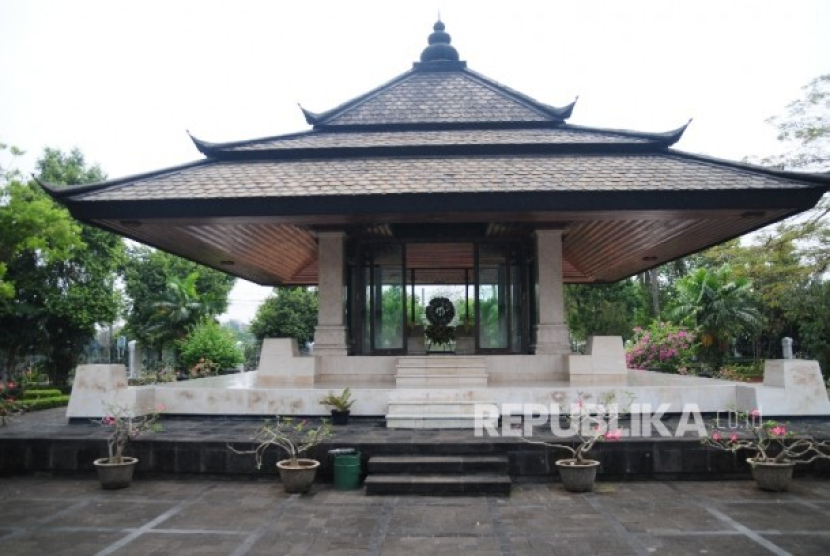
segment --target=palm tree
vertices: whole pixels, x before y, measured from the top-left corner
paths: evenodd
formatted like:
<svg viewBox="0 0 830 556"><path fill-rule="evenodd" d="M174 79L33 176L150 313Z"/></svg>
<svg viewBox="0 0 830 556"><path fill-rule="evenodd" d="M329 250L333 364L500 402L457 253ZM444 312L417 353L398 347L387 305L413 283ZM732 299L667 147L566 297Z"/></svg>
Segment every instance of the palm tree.
<svg viewBox="0 0 830 556"><path fill-rule="evenodd" d="M158 340L161 345L169 345L186 337L190 329L204 318L216 315L216 305L211 299L201 296L196 287L196 283L200 276L198 272L192 272L184 278L173 277L168 281L166 289L152 305L155 312L152 317L148 329Z"/></svg>
<svg viewBox="0 0 830 556"><path fill-rule="evenodd" d="M714 370L718 370L722 365L730 344L734 338L757 331L762 323L762 317L755 304L755 298L751 282L745 278L735 277L727 264L713 271L707 268L700 268L675 283L676 297L671 312L672 317L682 323L697 328L702 349L700 354L712 364Z"/></svg>

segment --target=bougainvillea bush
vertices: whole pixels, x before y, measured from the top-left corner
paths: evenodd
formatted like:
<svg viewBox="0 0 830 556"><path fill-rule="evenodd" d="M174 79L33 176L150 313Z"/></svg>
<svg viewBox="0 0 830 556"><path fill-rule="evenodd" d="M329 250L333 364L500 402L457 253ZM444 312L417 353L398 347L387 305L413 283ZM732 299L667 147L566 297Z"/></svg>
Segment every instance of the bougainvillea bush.
<svg viewBox="0 0 830 556"><path fill-rule="evenodd" d="M696 339L694 332L668 322L654 322L647 328L635 327L632 343L626 353L627 364L629 368L651 370L669 373L688 374L695 357Z"/></svg>

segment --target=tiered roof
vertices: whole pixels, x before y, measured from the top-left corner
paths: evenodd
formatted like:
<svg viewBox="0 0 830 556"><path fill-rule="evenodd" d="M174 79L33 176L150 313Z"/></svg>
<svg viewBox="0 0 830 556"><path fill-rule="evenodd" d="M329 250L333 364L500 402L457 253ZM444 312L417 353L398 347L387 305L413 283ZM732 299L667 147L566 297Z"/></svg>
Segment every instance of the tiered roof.
<svg viewBox="0 0 830 556"><path fill-rule="evenodd" d="M67 205L78 218L262 283L314 284L316 275L313 235L320 226L372 226L379 222L469 222L504 223L526 227L553 226L565 228L566 280L583 282L612 281L735 236L813 206L830 184L828 176L782 172L678 152L669 148L681 138L686 126L662 134L584 127L568 123L576 102L559 107L544 104L468 69L453 46L442 22L437 22L420 60L408 71L370 91L321 114L303 110L311 131L228 143L212 143L192 138L206 159L196 163L94 185L64 188L45 186L56 199Z"/></svg>

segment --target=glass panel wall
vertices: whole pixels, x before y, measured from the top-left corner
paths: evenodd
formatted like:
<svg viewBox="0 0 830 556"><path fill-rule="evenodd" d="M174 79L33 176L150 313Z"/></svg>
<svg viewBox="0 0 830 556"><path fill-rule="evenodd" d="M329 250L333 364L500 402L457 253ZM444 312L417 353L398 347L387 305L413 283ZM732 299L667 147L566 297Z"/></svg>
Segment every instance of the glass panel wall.
<svg viewBox="0 0 830 556"><path fill-rule="evenodd" d="M531 330L528 319L533 292L526 289L533 284L533 278L528 271L530 259L523 255L523 244L519 242L469 242L364 242L354 244L352 282L349 294L350 319L356 353L381 355L439 353L471 354L476 353L526 353L529 348ZM423 309L434 299L446 298L453 304L454 316L449 326L453 328L455 338L443 343L430 336L429 324Z"/></svg>
<svg viewBox="0 0 830 556"><path fill-rule="evenodd" d="M405 316L405 302L404 297L405 287L403 267L403 247L398 244L375 245L372 251L372 274L369 289L371 327L372 349L378 351L403 350L404 346Z"/></svg>
<svg viewBox="0 0 830 556"><path fill-rule="evenodd" d="M501 245L481 244L478 250L478 260L476 308L478 324L478 347L482 350L506 350L508 346L509 313L508 286L508 271L504 250Z"/></svg>

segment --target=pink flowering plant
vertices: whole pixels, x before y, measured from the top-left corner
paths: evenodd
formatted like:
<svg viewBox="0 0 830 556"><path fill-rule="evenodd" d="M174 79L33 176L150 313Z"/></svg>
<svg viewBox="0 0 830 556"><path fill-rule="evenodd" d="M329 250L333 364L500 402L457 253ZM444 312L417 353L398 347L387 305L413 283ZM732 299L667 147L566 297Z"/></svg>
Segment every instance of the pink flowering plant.
<svg viewBox="0 0 830 556"><path fill-rule="evenodd" d="M647 328L635 327L634 332L633 343L627 350L626 356L628 368L651 370L669 373L688 374L696 353L696 338L695 333L684 328L668 322L654 322Z"/></svg>
<svg viewBox="0 0 830 556"><path fill-rule="evenodd" d="M0 379L0 426L4 426L14 417L21 414L25 411L24 405L13 395L16 390L16 384L11 381L6 385Z"/></svg>
<svg viewBox="0 0 830 556"><path fill-rule="evenodd" d="M227 447L236 454L251 454L255 455L256 468L261 469L265 452L272 446L279 448L286 452L292 467L301 467L298 461L299 456L312 449L326 438L332 436L331 426L326 419L322 419L319 425L314 426L306 419L299 420L289 417L277 417L275 421L266 421L251 439L258 444L253 450L239 450L230 445Z"/></svg>
<svg viewBox="0 0 830 556"><path fill-rule="evenodd" d="M709 436L702 438L703 445L735 453L743 450L755 453L750 459L750 463L809 463L818 459L830 459L830 441L826 440L819 441L808 435L795 435L786 424L771 420L763 421L760 410L755 409L750 412L734 412L735 420L726 428L716 426Z"/></svg>
<svg viewBox="0 0 830 556"><path fill-rule="evenodd" d="M555 443L524 437L519 437L525 442L532 444L542 445L555 450L561 450L569 453L571 457L557 461L574 466L593 464L594 460L589 457L589 453L597 442L608 441L617 441L622 438L623 432L620 428L616 427L619 415L626 412L634 398L633 393L625 393L628 398L625 407L621 409L616 402L616 394L612 392L602 395L597 402L590 402L591 395L580 392L575 403L571 405L570 412L565 414L565 419L569 432L573 432L578 441L575 447L567 444ZM565 399L557 400L561 411L565 403Z"/></svg>
<svg viewBox="0 0 830 556"><path fill-rule="evenodd" d="M116 464L124 463L124 452L130 442L145 433L159 432L162 426L157 422L164 407L159 405L151 412L141 416L134 416L131 410L123 406L111 405L107 407L106 414L99 420L92 421L112 430L107 441L108 451L108 463Z"/></svg>

